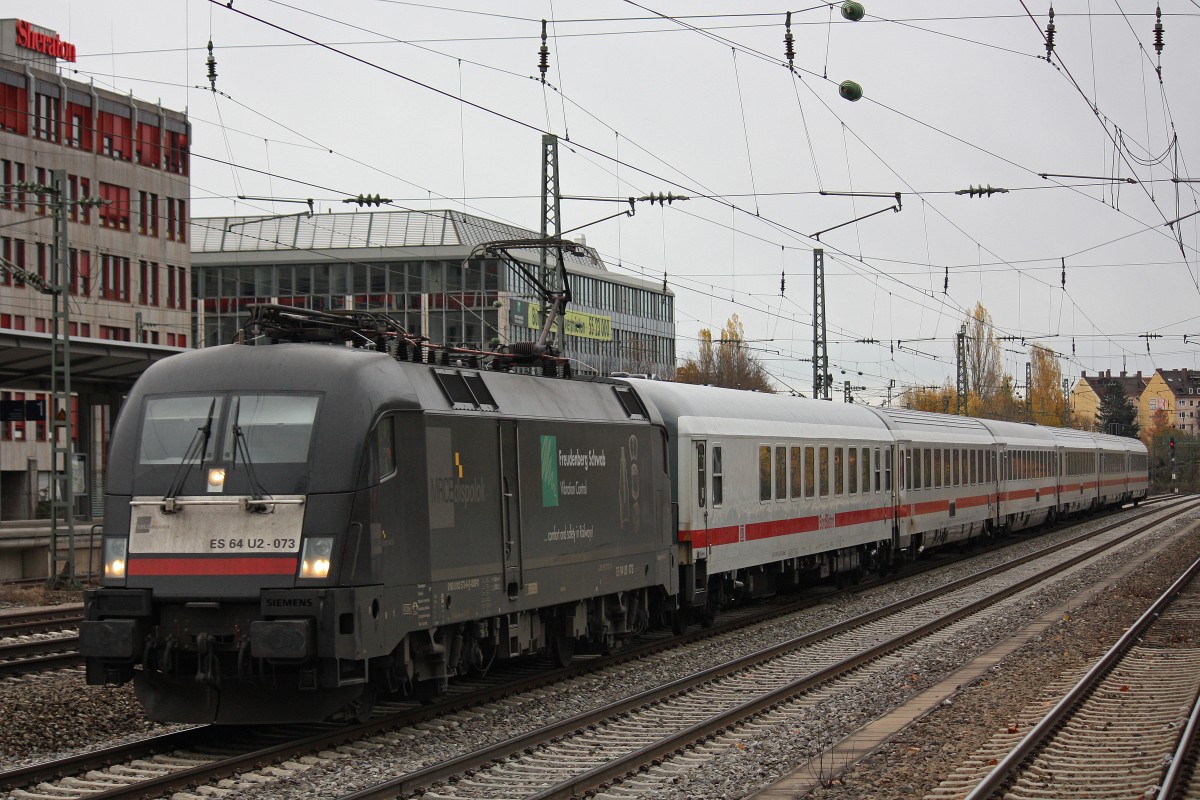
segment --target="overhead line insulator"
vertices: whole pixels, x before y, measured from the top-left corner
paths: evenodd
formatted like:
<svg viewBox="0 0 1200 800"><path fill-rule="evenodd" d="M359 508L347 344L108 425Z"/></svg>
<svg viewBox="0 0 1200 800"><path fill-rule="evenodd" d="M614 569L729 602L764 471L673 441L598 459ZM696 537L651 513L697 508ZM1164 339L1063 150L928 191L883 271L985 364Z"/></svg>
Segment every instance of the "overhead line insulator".
<svg viewBox="0 0 1200 800"><path fill-rule="evenodd" d="M207 44L207 48L208 54L206 62L208 79L210 82L211 91L215 92L215 82L217 77L216 66L216 61L213 52L213 43L210 38Z"/></svg>
<svg viewBox="0 0 1200 800"><path fill-rule="evenodd" d="M979 196L981 197L986 196L990 197L994 193L1009 193L1008 189L996 187L989 185L985 186L981 185L977 187L971 184L968 189L958 190L954 191L956 195L968 195L972 198Z"/></svg>
<svg viewBox="0 0 1200 800"><path fill-rule="evenodd" d="M548 57L549 53L547 43L547 22L543 19L541 22L541 45L539 49L539 58L538 67L541 77L541 81L544 85L546 81L546 76L548 69Z"/></svg>
<svg viewBox="0 0 1200 800"><path fill-rule="evenodd" d="M1054 41L1056 29L1054 23L1054 12L1052 4L1049 9L1049 20L1045 34L1046 60L1050 63L1055 45Z"/></svg>
<svg viewBox="0 0 1200 800"><path fill-rule="evenodd" d="M790 10L786 15L784 43L785 47L785 55L790 70L794 65L795 50L794 47L794 38L791 29L791 14Z"/></svg>

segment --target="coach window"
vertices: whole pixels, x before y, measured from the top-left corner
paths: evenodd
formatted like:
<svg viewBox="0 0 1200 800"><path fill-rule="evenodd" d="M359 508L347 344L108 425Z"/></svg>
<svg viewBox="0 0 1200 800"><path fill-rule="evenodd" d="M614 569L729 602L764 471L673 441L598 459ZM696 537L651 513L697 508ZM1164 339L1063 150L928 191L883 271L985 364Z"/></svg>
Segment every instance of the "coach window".
<svg viewBox="0 0 1200 800"><path fill-rule="evenodd" d="M961 476L960 451L956 449L952 451L952 485L957 486L961 485Z"/></svg>
<svg viewBox="0 0 1200 800"><path fill-rule="evenodd" d="M881 468L880 457L881 453L880 448L876 447L874 450L874 491L878 493L881 489ZM890 463L889 465L889 472L890 470Z"/></svg>
<svg viewBox="0 0 1200 800"><path fill-rule="evenodd" d="M942 451L939 447L933 450L933 484L934 488L942 488Z"/></svg>
<svg viewBox="0 0 1200 800"><path fill-rule="evenodd" d="M798 446L791 446L789 454L789 474L790 478L789 493L791 499L801 499L803 492L802 455L802 448Z"/></svg>
<svg viewBox="0 0 1200 800"><path fill-rule="evenodd" d="M722 461L723 447L717 443L712 448L712 504L714 508L722 506L723 501L723 468Z"/></svg>
<svg viewBox="0 0 1200 800"><path fill-rule="evenodd" d="M923 476L924 480L923 484L925 489L930 489L932 486L932 451L928 448L923 448Z"/></svg>
<svg viewBox="0 0 1200 800"><path fill-rule="evenodd" d="M834 476L834 491L835 495L841 495L845 492L844 477L844 473L845 465L843 447L836 447L834 450L834 460L833 464Z"/></svg>
<svg viewBox="0 0 1200 800"><path fill-rule="evenodd" d="M778 502L787 499L787 461L786 457L787 447L780 445L775 447L775 461L774 465L775 473L775 498Z"/></svg>
<svg viewBox="0 0 1200 800"><path fill-rule="evenodd" d="M820 461L820 497L829 497L830 481L829 475L830 471L830 450L828 446L821 446L819 451Z"/></svg>
<svg viewBox="0 0 1200 800"><path fill-rule="evenodd" d="M900 472L899 479L899 483L907 490L911 491L913 488L913 452L912 448L905 448L901 451L899 467Z"/></svg>
<svg viewBox="0 0 1200 800"><path fill-rule="evenodd" d="M858 451L856 447L850 447L848 450L848 492L855 495L858 491Z"/></svg>
<svg viewBox="0 0 1200 800"><path fill-rule="evenodd" d="M868 494L871 490L871 480L870 457L871 451L869 447L863 447L861 454L861 462L862 474L861 491Z"/></svg>
<svg viewBox="0 0 1200 800"><path fill-rule="evenodd" d="M760 502L771 500L772 482L771 459L771 447L767 445L760 445L759 450L759 473L760 495Z"/></svg>
<svg viewBox="0 0 1200 800"><path fill-rule="evenodd" d="M697 480L697 495L698 507L704 508L706 504L706 488L707 484L706 463L706 444L702 441L695 442L696 452Z"/></svg>
<svg viewBox="0 0 1200 800"><path fill-rule="evenodd" d="M816 472L815 467L815 448L807 445L804 449L804 494L805 498L810 498L814 497Z"/></svg>
<svg viewBox="0 0 1200 800"><path fill-rule="evenodd" d="M890 445L885 451L885 490L889 492L892 490L892 479L893 451Z"/></svg>

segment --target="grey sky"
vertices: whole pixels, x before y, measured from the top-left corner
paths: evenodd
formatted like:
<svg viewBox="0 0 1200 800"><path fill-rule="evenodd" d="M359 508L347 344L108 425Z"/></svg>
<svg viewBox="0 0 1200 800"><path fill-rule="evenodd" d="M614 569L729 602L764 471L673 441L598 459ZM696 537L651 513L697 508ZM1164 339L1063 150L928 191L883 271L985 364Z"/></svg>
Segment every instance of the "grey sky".
<svg viewBox="0 0 1200 800"><path fill-rule="evenodd" d="M1197 216L1179 223L1183 251L1165 223L1198 210L1192 185L1171 182L1200 168L1196 88L1200 7L1188 0L1163 0L1162 85L1155 71L1153 3L1081 0L1055 3L1056 60L1044 60L1045 7L1012 2L868 2L865 21L846 23L835 7L790 7L762 2L447 2L235 0L234 9L208 2L13 0L5 13L55 30L78 47L77 77L189 111L193 125L192 213L293 213L298 205L233 199L238 195L316 199L320 210L347 210L343 196L379 193L405 208L463 208L532 228L539 227L540 130L561 135L561 188L565 195L616 197L673 191L696 197L664 208L639 203L636 215L582 229L614 269L666 281L676 293L680 355L691 352L700 327L718 328L736 311L767 366L783 385L809 392L811 343L813 233L895 204L888 198L821 196L816 192L903 192L902 207L825 234L830 352L835 380L871 387L865 398L878 398L887 382L937 384L953 377L952 338L966 310L982 300L1004 334L1044 343L1064 355L1064 372L1198 366L1200 315ZM563 226L572 229L621 210L615 203L563 201ZM536 79L542 18L550 19L548 86ZM797 73L784 69L784 14L791 9ZM1005 341L1006 370L1024 380L1025 347ZM866 97L853 104L838 96L837 83L848 78L862 85ZM216 94L208 90L205 44L212 38L217 64ZM973 200L952 192L983 184L1011 191ZM318 47L251 17L333 46L349 56ZM1091 177L1043 179L1039 172Z"/></svg>

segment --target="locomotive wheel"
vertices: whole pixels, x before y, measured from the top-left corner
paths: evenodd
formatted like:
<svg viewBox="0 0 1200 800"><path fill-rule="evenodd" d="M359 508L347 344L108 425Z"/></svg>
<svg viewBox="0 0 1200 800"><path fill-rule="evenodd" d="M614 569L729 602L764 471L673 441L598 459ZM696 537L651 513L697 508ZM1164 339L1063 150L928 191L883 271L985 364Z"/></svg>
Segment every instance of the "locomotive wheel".
<svg viewBox="0 0 1200 800"><path fill-rule="evenodd" d="M569 666L573 659L576 647L576 640L572 637L561 633L553 636L550 646L551 656L554 664L558 667L565 667Z"/></svg>

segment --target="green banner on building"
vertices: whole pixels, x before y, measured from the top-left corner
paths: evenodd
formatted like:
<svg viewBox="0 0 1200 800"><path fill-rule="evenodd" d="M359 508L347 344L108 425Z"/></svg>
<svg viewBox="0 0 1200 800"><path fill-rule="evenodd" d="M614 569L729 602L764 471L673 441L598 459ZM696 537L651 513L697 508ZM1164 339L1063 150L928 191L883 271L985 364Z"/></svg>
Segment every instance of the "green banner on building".
<svg viewBox="0 0 1200 800"><path fill-rule="evenodd" d="M563 328L565 335L605 341L612 341L612 318L573 311L566 311ZM542 305L522 300L511 300L513 322L538 331L543 323Z"/></svg>

